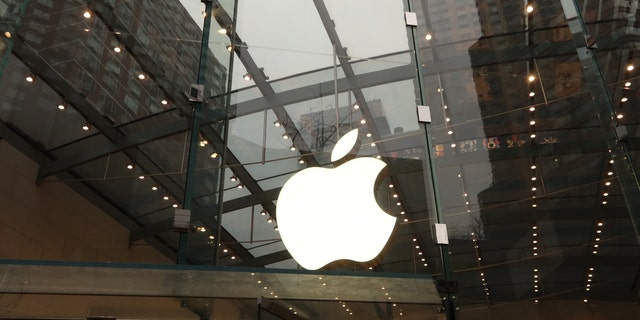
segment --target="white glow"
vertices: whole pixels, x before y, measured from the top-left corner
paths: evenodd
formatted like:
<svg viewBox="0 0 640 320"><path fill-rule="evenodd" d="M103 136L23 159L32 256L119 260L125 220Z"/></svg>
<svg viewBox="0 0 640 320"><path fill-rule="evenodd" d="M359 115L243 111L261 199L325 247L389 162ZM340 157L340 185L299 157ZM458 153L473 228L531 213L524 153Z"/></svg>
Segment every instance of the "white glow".
<svg viewBox="0 0 640 320"><path fill-rule="evenodd" d="M336 168L308 168L299 172L290 178L283 187L278 198L277 214L281 237L285 246L295 260L306 269L315 270L335 260L346 259L362 262L370 261L377 256L386 244L396 223L396 218L389 215L378 206L374 196L374 184L378 174L386 165L383 161L367 157L350 160ZM353 131L344 136L335 147L341 150L332 152L332 161L338 160L350 150L357 138L357 129L352 137ZM353 141L349 146L347 141Z"/></svg>
<svg viewBox="0 0 640 320"><path fill-rule="evenodd" d="M335 162L335 161L339 160L345 156L352 150L354 146L357 141L358 135L358 130L354 129L349 132L340 138L336 144L331 154L331 162Z"/></svg>

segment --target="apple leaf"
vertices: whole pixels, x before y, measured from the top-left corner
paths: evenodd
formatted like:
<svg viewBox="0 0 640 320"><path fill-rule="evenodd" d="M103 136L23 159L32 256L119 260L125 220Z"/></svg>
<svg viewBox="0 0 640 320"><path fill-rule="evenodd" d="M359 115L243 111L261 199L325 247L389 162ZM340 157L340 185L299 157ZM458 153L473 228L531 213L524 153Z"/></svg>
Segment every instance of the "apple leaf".
<svg viewBox="0 0 640 320"><path fill-rule="evenodd" d="M353 129L338 140L331 154L331 161L333 162L337 161L341 159L345 156L352 150L354 146L357 141L358 135L358 129Z"/></svg>

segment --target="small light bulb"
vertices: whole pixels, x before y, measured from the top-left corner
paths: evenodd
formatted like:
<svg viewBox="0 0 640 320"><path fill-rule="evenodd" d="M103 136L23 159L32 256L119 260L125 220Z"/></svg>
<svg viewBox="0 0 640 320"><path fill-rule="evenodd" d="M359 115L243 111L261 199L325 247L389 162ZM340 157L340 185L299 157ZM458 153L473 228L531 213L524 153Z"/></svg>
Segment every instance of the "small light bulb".
<svg viewBox="0 0 640 320"><path fill-rule="evenodd" d="M84 10L83 17L88 19L91 18L92 15L90 11L86 10L85 12Z"/></svg>

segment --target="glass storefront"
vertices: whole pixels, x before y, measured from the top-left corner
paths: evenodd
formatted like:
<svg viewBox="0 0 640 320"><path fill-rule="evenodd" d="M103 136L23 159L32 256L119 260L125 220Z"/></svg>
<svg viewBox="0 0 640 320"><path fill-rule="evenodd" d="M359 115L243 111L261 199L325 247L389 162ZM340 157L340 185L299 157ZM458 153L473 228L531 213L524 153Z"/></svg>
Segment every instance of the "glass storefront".
<svg viewBox="0 0 640 320"><path fill-rule="evenodd" d="M164 314L167 318L236 319L474 319L517 317L540 320L556 313L564 319L631 319L638 314L640 255L640 186L637 175L638 79L638 1L548 0L349 0L132 1L124 0L0 0L0 137L34 161L34 198L64 185L82 196L122 227L112 241L83 242L80 237L60 234L62 248L72 242L83 250L61 255L53 240L51 255L1 252L7 282L0 281L0 318L82 318L98 316L148 319ZM320 184L345 163L332 158L341 138L357 128L358 140L345 159L376 159L385 166L370 187L378 207L396 221L382 252L361 262L346 259L330 260L317 271L305 270L283 243L278 217L278 199L286 182L309 168L326 170L299 190L306 200L298 209L309 235L322 245L312 253L327 257L353 243L373 243L381 235L365 233L374 216L346 223L362 201L352 180ZM57 267L70 268L80 281L49 287L41 279L58 277ZM34 213L28 221L44 216L57 226L54 203L37 209L20 202ZM279 284L282 296L254 284L255 272ZM12 180L7 180L3 200L8 208L16 207ZM97 290L91 279L114 277L113 291ZM65 302L29 313L27 306L52 299ZM131 252L138 247L148 248L163 258L146 259ZM7 229L19 233L9 210L0 211ZM196 291L210 280L215 291ZM162 269L164 283L150 276ZM36 246L26 241L17 241L17 248ZM362 230L361 238L347 239Z"/></svg>

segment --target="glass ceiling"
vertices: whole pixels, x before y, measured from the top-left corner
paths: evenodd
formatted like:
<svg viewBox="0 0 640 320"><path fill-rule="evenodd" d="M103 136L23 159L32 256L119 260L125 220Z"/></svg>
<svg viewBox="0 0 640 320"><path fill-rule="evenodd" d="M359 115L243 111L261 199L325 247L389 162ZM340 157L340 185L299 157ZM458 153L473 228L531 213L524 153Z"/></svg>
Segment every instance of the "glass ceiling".
<svg viewBox="0 0 640 320"><path fill-rule="evenodd" d="M299 269L282 243L277 230L277 198L281 187L295 173L310 167L332 167L329 156L338 138L353 128L360 129L359 157L377 157L388 165L373 189L380 207L398 219L394 232L383 252L371 262L337 261L324 269L359 273L430 274L436 279L458 281L457 305L472 306L552 300L602 300L637 301L640 249L638 245L640 186L637 180L639 55L635 45L639 34L635 4L607 1L466 1L456 0L415 1L255 0L210 2L210 14L201 1L181 0L144 1L106 0L27 1L24 13L5 0L0 0L0 26L13 33L0 39L0 118L3 130L14 133L40 157L37 183L83 185L83 196L112 204L102 208L130 230L132 243L144 240L177 262L196 265ZM191 226L187 231L172 228L175 208L191 209ZM435 245L432 230L435 222L447 223L449 246ZM432 121L426 125L417 119L417 105L430 106ZM404 12L416 12L417 26L406 26ZM574 2L579 16L566 15Z"/></svg>

